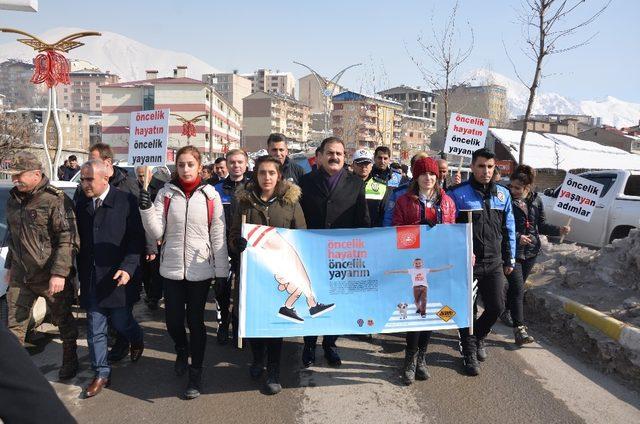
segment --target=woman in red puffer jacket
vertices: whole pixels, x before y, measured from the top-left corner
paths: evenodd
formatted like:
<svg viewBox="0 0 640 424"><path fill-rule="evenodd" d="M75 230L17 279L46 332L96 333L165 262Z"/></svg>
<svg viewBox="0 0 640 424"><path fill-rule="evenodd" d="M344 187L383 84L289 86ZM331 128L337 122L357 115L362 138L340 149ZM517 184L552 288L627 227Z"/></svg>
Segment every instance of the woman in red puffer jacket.
<svg viewBox="0 0 640 424"><path fill-rule="evenodd" d="M438 224L455 224L456 210L454 201L440 188L438 164L436 160L427 157L416 160L412 167L413 180L406 193L399 197L394 208L392 222L392 226L413 225L428 225L432 227ZM412 384L415 379L426 380L429 376L425 361L426 350L432 331L406 332L406 345L405 360L402 375L404 383L408 385Z"/></svg>

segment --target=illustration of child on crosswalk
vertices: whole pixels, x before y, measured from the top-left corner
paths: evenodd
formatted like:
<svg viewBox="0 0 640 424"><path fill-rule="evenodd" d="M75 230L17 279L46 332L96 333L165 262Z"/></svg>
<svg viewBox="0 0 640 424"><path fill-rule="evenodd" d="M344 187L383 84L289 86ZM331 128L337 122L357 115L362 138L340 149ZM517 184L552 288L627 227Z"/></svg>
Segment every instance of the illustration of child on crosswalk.
<svg viewBox="0 0 640 424"><path fill-rule="evenodd" d="M396 270L385 271L385 274L408 274L410 275L413 287L413 294L417 312L416 313L421 315L422 318L426 318L427 298L428 287L427 274L444 271L453 268L453 265L449 265L439 268L425 268L423 260L420 257L413 260L413 268Z"/></svg>
<svg viewBox="0 0 640 424"><path fill-rule="evenodd" d="M294 305L301 295L305 296L310 316L315 318L334 309L336 304L324 304L317 302L316 297L313 291L311 281L304 265L295 248L283 237L277 231L275 227L255 226L247 236L247 242L250 247L263 249L260 255L263 261L272 271L277 285L277 289L282 292L286 291L289 295L277 315L282 318L295 323L304 323L304 319L297 314Z"/></svg>

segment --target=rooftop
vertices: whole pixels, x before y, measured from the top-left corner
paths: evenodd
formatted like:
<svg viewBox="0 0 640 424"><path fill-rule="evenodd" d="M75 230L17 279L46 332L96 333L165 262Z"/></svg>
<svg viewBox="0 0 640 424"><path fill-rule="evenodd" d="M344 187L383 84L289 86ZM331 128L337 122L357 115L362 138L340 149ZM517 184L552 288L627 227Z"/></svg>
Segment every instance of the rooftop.
<svg viewBox="0 0 640 424"><path fill-rule="evenodd" d="M202 81L187 77L164 77L162 78L156 78L134 81L123 82L105 85L103 87L116 88L129 88L139 86L157 85L168 84L176 84L195 85L206 86L206 84Z"/></svg>
<svg viewBox="0 0 640 424"><path fill-rule="evenodd" d="M524 163L535 168L560 169L567 171L578 169L640 169L640 155L632 154L623 150L570 136L559 134L527 132ZM498 143L502 144L517 162L519 154L522 131L503 129L490 128L489 132Z"/></svg>
<svg viewBox="0 0 640 424"><path fill-rule="evenodd" d="M368 99L397 106L403 107L402 103L387 99L381 96L377 95L367 95L360 93L346 90L334 96L333 95L333 100L341 101L345 101L364 100Z"/></svg>

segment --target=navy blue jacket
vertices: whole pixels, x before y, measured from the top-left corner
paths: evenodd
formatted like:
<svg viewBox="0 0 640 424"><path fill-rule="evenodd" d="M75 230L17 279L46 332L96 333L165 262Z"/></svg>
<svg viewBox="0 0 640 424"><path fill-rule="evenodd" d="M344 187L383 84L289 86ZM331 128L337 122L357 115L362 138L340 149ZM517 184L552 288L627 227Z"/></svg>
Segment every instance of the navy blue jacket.
<svg viewBox="0 0 640 424"><path fill-rule="evenodd" d="M139 301L139 285L134 277L139 267L140 257L143 252L145 244L145 235L136 199L132 194L123 192L110 185L110 189L102 205L94 214L93 199L87 197L82 193L78 195L76 203L76 213L80 243L80 249L77 256L78 274L81 286L81 307L87 308L91 294L95 293L98 306L108 308L123 307ZM127 285L118 287L113 277L116 271L122 269L132 278Z"/></svg>
<svg viewBox="0 0 640 424"><path fill-rule="evenodd" d="M478 183L472 175L469 180L450 188L446 193L455 201L458 218L456 222L467 223L467 211L472 211L473 231L473 251L476 258L476 263L492 263L501 262L506 266L513 266L515 262L516 244L514 215L513 217L511 196L507 188L492 182L485 186Z"/></svg>

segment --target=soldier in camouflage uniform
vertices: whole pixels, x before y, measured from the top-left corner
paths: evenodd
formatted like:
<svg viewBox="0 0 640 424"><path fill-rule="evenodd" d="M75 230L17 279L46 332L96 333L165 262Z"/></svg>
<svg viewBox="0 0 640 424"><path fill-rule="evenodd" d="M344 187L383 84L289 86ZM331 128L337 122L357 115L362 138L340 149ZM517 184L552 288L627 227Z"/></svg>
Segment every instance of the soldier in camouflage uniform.
<svg viewBox="0 0 640 424"><path fill-rule="evenodd" d="M63 343L63 364L59 371L59 379L69 379L76 375L78 364L76 343L78 332L72 309L75 292L71 278L75 274L73 259L79 247L73 205L71 199L61 190L49 184L48 178L43 174L42 165L33 154L26 152L17 153L9 168L0 172L10 174L14 185L7 202L6 213L9 233L8 240L9 250L5 264L7 269L6 278L9 288L7 295L9 310L9 329L24 343L33 304L41 296L45 298L54 324L58 325Z"/></svg>

